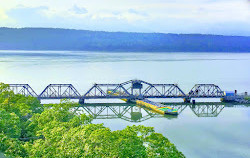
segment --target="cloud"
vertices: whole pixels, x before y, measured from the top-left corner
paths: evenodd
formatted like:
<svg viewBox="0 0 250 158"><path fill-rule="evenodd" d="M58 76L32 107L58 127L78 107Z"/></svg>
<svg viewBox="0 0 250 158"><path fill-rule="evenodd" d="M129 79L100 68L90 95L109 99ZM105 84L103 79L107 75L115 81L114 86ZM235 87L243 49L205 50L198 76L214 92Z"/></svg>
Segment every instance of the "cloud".
<svg viewBox="0 0 250 158"><path fill-rule="evenodd" d="M8 19L8 17L4 11L0 9L0 21L2 21Z"/></svg>
<svg viewBox="0 0 250 158"><path fill-rule="evenodd" d="M149 15L145 12L138 11L134 9L129 9L128 12L130 13L139 15L143 16L147 16Z"/></svg>
<svg viewBox="0 0 250 158"><path fill-rule="evenodd" d="M42 16L44 16L44 12L48 10L48 7L46 6L42 6L30 8L30 7L19 6L16 8L14 8L8 11L7 10L7 15L11 18L16 19L18 21L27 20L27 19L31 21L39 21Z"/></svg>
<svg viewBox="0 0 250 158"><path fill-rule="evenodd" d="M6 13L8 17L8 21L12 21L12 27L38 27L49 26L50 21L47 16L47 12L49 11L49 8L46 6L31 7L27 7L20 5L17 7L6 11Z"/></svg>
<svg viewBox="0 0 250 158"><path fill-rule="evenodd" d="M137 1L131 0L93 0L89 1L79 0L59 0L51 1L37 0L33 1L21 0L0 0L0 26L19 27L54 27L69 28L94 30L113 31L153 32L174 33L199 33L222 34L231 35L229 34L250 35L250 9L249 0L191 0L187 2L186 0L135 0Z"/></svg>
<svg viewBox="0 0 250 158"><path fill-rule="evenodd" d="M78 14L84 14L88 13L87 9L82 7L79 7L75 5L74 6L71 10L75 13Z"/></svg>

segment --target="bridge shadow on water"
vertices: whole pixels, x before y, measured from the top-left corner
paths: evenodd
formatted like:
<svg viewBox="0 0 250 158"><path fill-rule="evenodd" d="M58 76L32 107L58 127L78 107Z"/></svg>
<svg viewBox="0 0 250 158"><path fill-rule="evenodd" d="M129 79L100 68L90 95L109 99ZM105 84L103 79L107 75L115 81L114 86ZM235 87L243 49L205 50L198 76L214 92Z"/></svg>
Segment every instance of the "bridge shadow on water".
<svg viewBox="0 0 250 158"><path fill-rule="evenodd" d="M180 116L182 115L183 111L189 109L193 112L195 116L200 117L216 117L222 112L225 107L236 107L241 106L245 107L246 105L223 104L221 103L204 103L195 105L189 104L169 104L169 102L167 106L169 106L178 110L179 115L163 115L156 113L155 112L151 110L134 104L129 104L119 103L117 104L113 103L111 104L108 103L104 104L85 104L85 105L78 108L77 108L76 112L79 113L85 113L90 115L95 119L122 119L126 121L133 122L142 122L148 120L152 118L165 118L170 120L172 119L176 119Z"/></svg>

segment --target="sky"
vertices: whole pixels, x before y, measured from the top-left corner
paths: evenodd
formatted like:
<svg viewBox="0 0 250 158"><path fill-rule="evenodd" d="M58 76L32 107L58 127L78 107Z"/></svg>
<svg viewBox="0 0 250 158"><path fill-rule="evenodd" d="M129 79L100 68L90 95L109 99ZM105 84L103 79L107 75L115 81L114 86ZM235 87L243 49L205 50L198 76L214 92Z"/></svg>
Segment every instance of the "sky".
<svg viewBox="0 0 250 158"><path fill-rule="evenodd" d="M173 33L193 33L210 34L233 35L237 35L250 36L250 0L0 0L0 27L12 27L16 28L27 27L41 27L64 28L103 31L109 31L114 32L118 31L129 32L150 32Z"/></svg>

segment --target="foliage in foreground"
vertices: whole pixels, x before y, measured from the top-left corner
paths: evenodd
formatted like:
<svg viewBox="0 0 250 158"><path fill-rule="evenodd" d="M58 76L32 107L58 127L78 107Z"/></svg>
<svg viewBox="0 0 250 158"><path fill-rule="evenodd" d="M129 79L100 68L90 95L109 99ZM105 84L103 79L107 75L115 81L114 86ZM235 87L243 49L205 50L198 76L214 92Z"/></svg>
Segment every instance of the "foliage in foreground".
<svg viewBox="0 0 250 158"><path fill-rule="evenodd" d="M250 96L245 96L245 98L243 99L250 101Z"/></svg>
<svg viewBox="0 0 250 158"><path fill-rule="evenodd" d="M65 100L58 104L53 104L42 106L36 98L19 95L15 95L12 91L9 90L7 85L0 84L0 152L4 153L8 157L146 157L184 157L168 139L161 134L155 132L152 127L136 126L129 126L122 130L112 131L101 124L92 124L91 121L92 121L91 117L84 114L78 115L75 114L72 109L78 105Z"/></svg>

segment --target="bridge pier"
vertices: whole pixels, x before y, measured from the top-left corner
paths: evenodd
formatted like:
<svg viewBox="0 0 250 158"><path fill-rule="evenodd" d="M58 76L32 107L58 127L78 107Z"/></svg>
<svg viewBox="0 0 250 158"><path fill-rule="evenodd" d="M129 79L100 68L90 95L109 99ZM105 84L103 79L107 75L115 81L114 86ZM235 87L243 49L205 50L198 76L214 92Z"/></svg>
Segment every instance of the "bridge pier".
<svg viewBox="0 0 250 158"><path fill-rule="evenodd" d="M193 98L192 103L194 106L195 104L195 100Z"/></svg>
<svg viewBox="0 0 250 158"><path fill-rule="evenodd" d="M84 104L85 100L86 99L80 98L79 100L79 104Z"/></svg>
<svg viewBox="0 0 250 158"><path fill-rule="evenodd" d="M135 100L131 99L127 99L127 101L125 102L130 103L135 103Z"/></svg>
<svg viewBox="0 0 250 158"><path fill-rule="evenodd" d="M41 99L39 98L36 99L39 101L40 105L41 103Z"/></svg>
<svg viewBox="0 0 250 158"><path fill-rule="evenodd" d="M186 103L190 103L191 102L191 98L183 98L185 104Z"/></svg>

